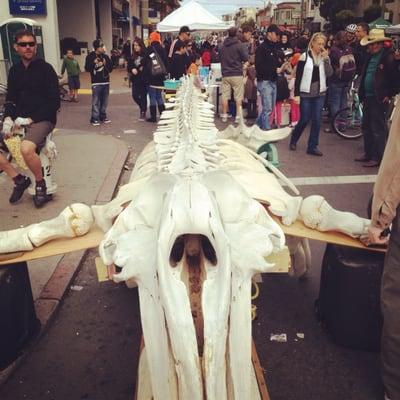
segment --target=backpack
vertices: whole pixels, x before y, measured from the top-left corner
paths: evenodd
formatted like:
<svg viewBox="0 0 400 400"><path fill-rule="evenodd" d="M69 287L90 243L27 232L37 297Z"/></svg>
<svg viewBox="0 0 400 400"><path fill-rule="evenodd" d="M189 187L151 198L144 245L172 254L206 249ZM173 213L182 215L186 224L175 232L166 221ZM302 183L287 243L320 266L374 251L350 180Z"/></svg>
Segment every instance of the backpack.
<svg viewBox="0 0 400 400"><path fill-rule="evenodd" d="M163 61L157 52L153 47L153 51L149 54L150 66L150 75L153 77L161 76L166 74L167 70Z"/></svg>
<svg viewBox="0 0 400 400"><path fill-rule="evenodd" d="M339 60L338 77L340 81L345 82L351 82L353 79L356 73L356 64L354 55L351 53L350 48L346 50L342 51Z"/></svg>

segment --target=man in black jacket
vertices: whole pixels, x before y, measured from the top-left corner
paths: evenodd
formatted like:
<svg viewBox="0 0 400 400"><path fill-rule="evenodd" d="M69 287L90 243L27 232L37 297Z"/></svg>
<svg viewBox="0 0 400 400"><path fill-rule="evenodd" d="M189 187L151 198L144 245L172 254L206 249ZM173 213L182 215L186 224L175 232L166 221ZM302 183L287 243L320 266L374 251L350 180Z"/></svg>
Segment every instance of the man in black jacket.
<svg viewBox="0 0 400 400"><path fill-rule="evenodd" d="M260 93L262 102L262 111L257 119L257 123L260 128L266 130L271 129L270 122L270 116L276 104L277 88L277 83L278 73L284 59L284 55L279 47L278 43L280 32L279 28L275 25L270 25L267 30L266 40L257 48L255 58L255 63L257 78L257 88Z"/></svg>
<svg viewBox="0 0 400 400"><path fill-rule="evenodd" d="M387 120L387 116L389 101L397 92L399 85L399 76L398 63L395 58L393 51L384 47L384 42L391 39L384 37L384 30L380 29L372 29L369 34L360 41L361 45L368 46L369 57L366 62L362 72L359 93L359 97L363 104L363 110L362 129L364 141L364 155L354 160L362 162L364 167L375 167L379 166L384 152L388 133Z"/></svg>
<svg viewBox="0 0 400 400"><path fill-rule="evenodd" d="M43 60L36 57L37 45L35 36L29 31L18 31L15 37L14 48L22 60L10 69L8 79L3 128L4 138L9 138L24 125L25 129L25 136L21 143L21 154L26 164L35 177L36 185L33 199L36 207L41 207L51 198L47 193L46 184L43 175L41 162L38 154L45 144L47 135L54 129L56 122L56 115L60 106L58 80L57 75L52 66ZM14 204L21 198L26 188L28 188L31 182L30 178L18 173L4 156L0 156L0 169L4 170L9 177L13 179L15 186L9 201Z"/></svg>
<svg viewBox="0 0 400 400"><path fill-rule="evenodd" d="M91 74L92 92L92 109L90 123L94 126L99 126L100 122L105 123L110 123L111 121L107 118L106 111L108 103L110 80L110 74L113 68L112 60L105 54L105 48L103 43L100 39L96 39L93 43L94 51L93 51L87 55L85 63L85 70Z"/></svg>
<svg viewBox="0 0 400 400"><path fill-rule="evenodd" d="M369 27L368 23L364 22L357 23L357 29L355 34L357 39L355 43L352 47L353 49L353 53L355 58L357 71L357 74L360 78L365 63L368 58L368 53L367 46L361 46L360 41L369 34Z"/></svg>

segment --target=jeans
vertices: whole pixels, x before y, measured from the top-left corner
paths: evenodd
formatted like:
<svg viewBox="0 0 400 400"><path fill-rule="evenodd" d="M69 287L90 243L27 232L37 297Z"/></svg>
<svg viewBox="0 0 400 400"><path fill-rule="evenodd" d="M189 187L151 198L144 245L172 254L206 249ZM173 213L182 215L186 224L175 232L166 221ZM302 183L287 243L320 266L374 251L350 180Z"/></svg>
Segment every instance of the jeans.
<svg viewBox="0 0 400 400"><path fill-rule="evenodd" d="M150 106L152 106L163 105L164 103L162 95L162 91L161 89L157 89L150 86L149 85L148 91L150 102Z"/></svg>
<svg viewBox="0 0 400 400"><path fill-rule="evenodd" d="M305 128L311 119L311 126L307 150L311 151L315 150L318 146L319 142L319 134L321 125L322 115L323 105L324 107L325 96L309 97L301 97L300 106L300 119L292 132L291 141L292 144L296 144L300 138Z"/></svg>
<svg viewBox="0 0 400 400"><path fill-rule="evenodd" d="M381 343L381 365L382 375L385 391L391 400L400 399L400 323L399 318L400 296L400 233L399 229L400 217L400 207L397 207L396 216L393 222L388 250L386 254L381 286L381 307L384 321L383 325Z"/></svg>
<svg viewBox="0 0 400 400"><path fill-rule="evenodd" d="M145 113L147 109L147 85L139 84L133 84L132 87L132 97L139 107L141 112Z"/></svg>
<svg viewBox="0 0 400 400"><path fill-rule="evenodd" d="M270 117L276 103L277 89L276 82L268 81L258 81L257 84L257 88L261 96L262 110L256 121L257 125L262 129L267 130L271 129L270 121Z"/></svg>
<svg viewBox="0 0 400 400"><path fill-rule="evenodd" d="M339 110L346 108L348 104L348 100L349 84L339 83L330 83L329 87L328 100L331 118L333 119Z"/></svg>
<svg viewBox="0 0 400 400"><path fill-rule="evenodd" d="M378 101L375 97L366 97L363 102L363 111L362 128L364 143L364 150L366 158L373 160L380 163L381 159L382 159L388 135L387 117L388 105Z"/></svg>
<svg viewBox="0 0 400 400"><path fill-rule="evenodd" d="M105 84L101 85L92 85L92 105L91 122L98 121L104 121L106 118L106 111L108 103L109 91L109 84Z"/></svg>

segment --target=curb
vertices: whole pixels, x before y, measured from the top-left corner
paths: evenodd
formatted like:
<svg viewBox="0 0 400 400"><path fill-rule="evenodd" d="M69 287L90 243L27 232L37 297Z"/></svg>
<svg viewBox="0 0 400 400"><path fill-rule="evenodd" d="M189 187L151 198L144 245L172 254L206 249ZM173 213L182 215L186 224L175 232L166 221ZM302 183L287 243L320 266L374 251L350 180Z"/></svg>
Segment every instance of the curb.
<svg viewBox="0 0 400 400"><path fill-rule="evenodd" d="M65 254L58 263L52 275L35 302L35 306L38 317L42 324L40 336L54 316L70 284L75 277L86 256L88 250L83 250L73 253ZM95 204L105 203L111 201L116 190L124 166L129 154L129 150L122 141L117 141L117 152L95 200Z"/></svg>
<svg viewBox="0 0 400 400"><path fill-rule="evenodd" d="M61 259L58 263L51 277L42 290L39 296L35 301L35 308L37 317L41 323L40 332L28 343L26 348L22 349L22 354L12 363L5 369L0 371L0 386L6 382L35 344L42 336L55 316L68 288L78 272L85 259L88 249L62 255ZM115 192L125 164L129 154L128 148L122 141L117 140L117 152L112 162L108 172L98 193L95 202L97 204L105 203L111 200Z"/></svg>

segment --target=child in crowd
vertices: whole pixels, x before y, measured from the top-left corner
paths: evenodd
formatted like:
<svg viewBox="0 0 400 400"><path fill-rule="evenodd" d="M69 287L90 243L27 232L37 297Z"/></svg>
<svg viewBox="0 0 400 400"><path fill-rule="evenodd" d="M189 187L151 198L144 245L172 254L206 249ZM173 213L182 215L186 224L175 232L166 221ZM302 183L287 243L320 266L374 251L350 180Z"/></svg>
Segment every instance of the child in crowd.
<svg viewBox="0 0 400 400"><path fill-rule="evenodd" d="M300 57L300 53L296 53L291 57L290 61L292 69L289 79L288 86L289 84L290 95L289 99L290 107L290 119L291 121L290 126L293 127L296 125L300 118L300 96L295 96L294 91L295 87L296 67Z"/></svg>
<svg viewBox="0 0 400 400"><path fill-rule="evenodd" d="M288 85L289 77L292 72L291 64L287 60L279 69L277 84L277 92L276 103L273 111L270 117L270 125L280 128L282 124L282 115L283 107L286 103L290 96L290 93Z"/></svg>
<svg viewBox="0 0 400 400"><path fill-rule="evenodd" d="M188 75L194 75L199 76L199 67L202 66L202 59L201 55L197 54L192 54L190 58L190 65L188 69Z"/></svg>
<svg viewBox="0 0 400 400"><path fill-rule="evenodd" d="M257 106L257 88L255 80L256 80L256 71L254 63L255 60L253 55L250 57L249 64L246 70L246 77L247 77L244 90L244 96L247 100L247 112L246 119L255 119L258 117Z"/></svg>
<svg viewBox="0 0 400 400"><path fill-rule="evenodd" d="M192 54L190 57L190 65L188 69L188 75L193 75L194 77L194 85L200 88L201 88L201 84L199 67L203 66L202 65L202 58L200 54Z"/></svg>
<svg viewBox="0 0 400 400"><path fill-rule="evenodd" d="M170 75L171 79L179 80L181 77L187 73L186 69L188 65L185 65L185 61L186 45L184 41L178 40L175 44L174 49L174 53L168 70Z"/></svg>
<svg viewBox="0 0 400 400"><path fill-rule="evenodd" d="M67 72L68 80L68 85L70 93L69 92L70 97L70 101L74 102L78 102L78 91L80 88L80 80L79 75L81 70L78 62L75 58L72 49L67 49L66 54L64 57L61 71L61 75L64 75L66 69Z"/></svg>

